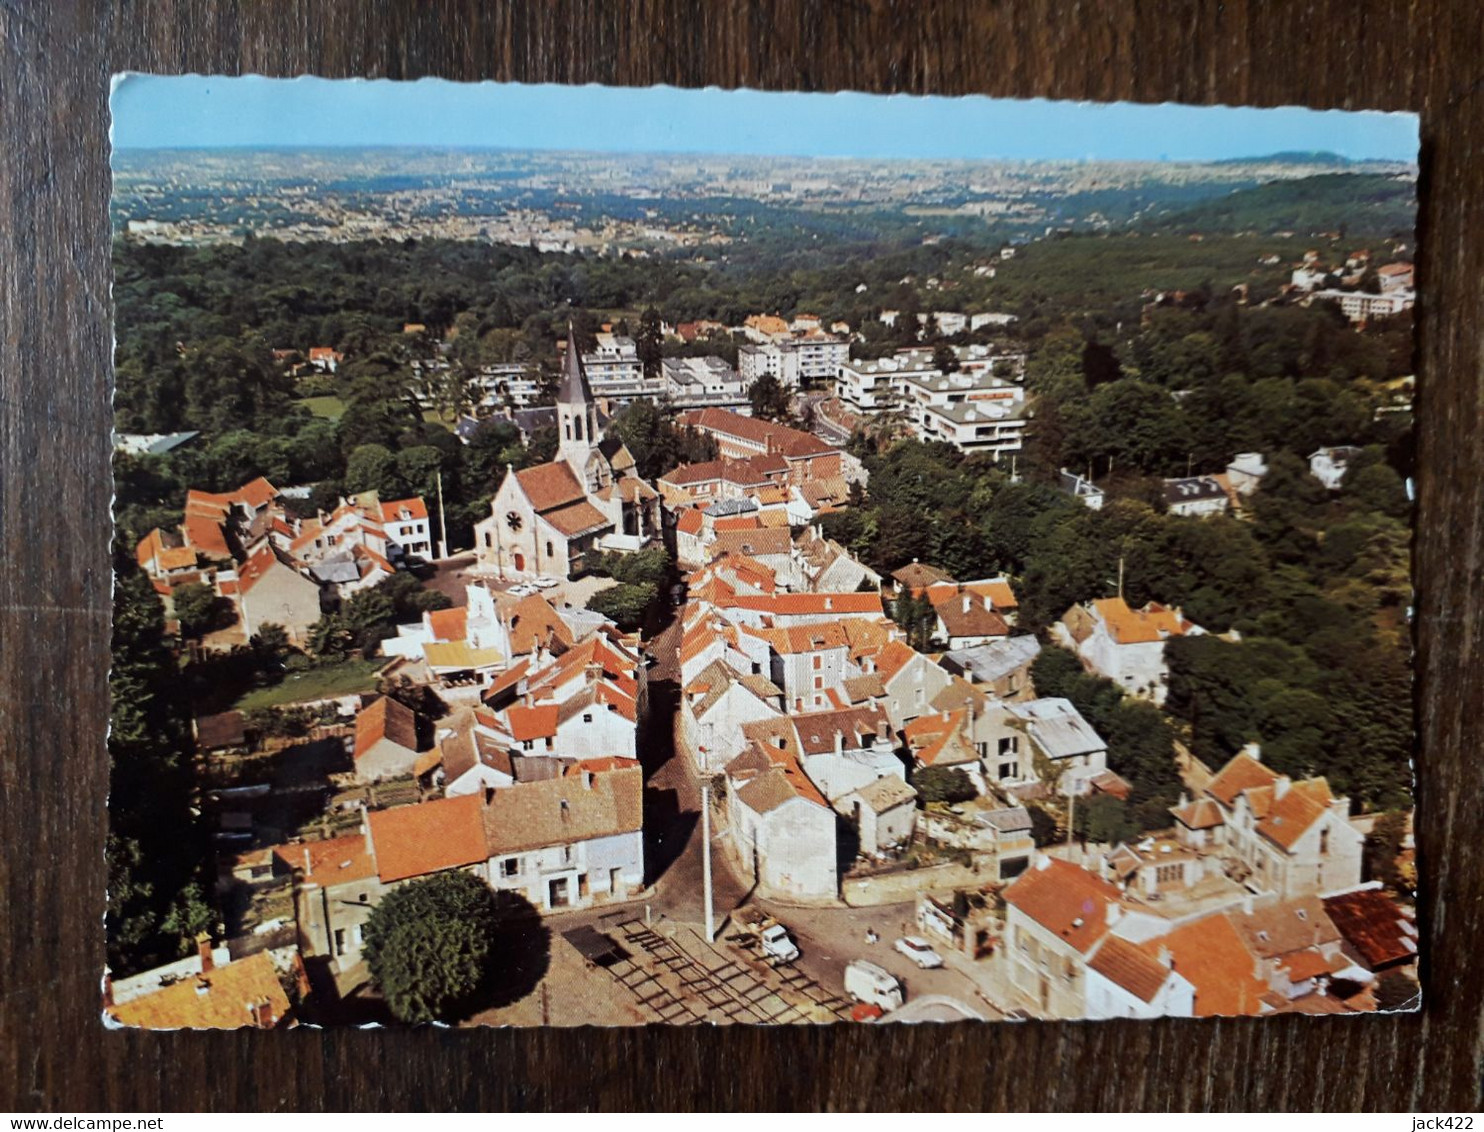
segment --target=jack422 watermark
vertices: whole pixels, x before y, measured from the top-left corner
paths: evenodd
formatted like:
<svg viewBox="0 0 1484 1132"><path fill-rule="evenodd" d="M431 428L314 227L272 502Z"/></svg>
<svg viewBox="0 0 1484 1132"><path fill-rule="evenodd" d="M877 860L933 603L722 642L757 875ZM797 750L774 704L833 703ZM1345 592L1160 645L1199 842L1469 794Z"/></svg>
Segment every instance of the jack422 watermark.
<svg viewBox="0 0 1484 1132"><path fill-rule="evenodd" d="M1455 1116L1413 1117L1412 1132L1474 1132L1474 1116L1464 1115Z"/></svg>

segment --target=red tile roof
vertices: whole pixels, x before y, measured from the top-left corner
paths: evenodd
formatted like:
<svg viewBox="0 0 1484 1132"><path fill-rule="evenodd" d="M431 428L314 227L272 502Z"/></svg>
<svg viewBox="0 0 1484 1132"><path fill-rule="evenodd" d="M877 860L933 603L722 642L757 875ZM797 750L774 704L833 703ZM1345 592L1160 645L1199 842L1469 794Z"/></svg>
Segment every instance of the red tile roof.
<svg viewBox="0 0 1484 1132"><path fill-rule="evenodd" d="M482 796L475 793L372 812L368 821L380 879L388 883L475 864L487 858L482 812Z"/></svg>
<svg viewBox="0 0 1484 1132"><path fill-rule="evenodd" d="M1269 813L1257 823L1256 830L1281 848L1288 849L1327 812L1333 799L1325 778L1316 778L1291 784L1283 794L1275 799Z"/></svg>
<svg viewBox="0 0 1484 1132"><path fill-rule="evenodd" d="M724 409L707 408L699 410L691 410L681 414L679 423L685 427L692 427L704 432L728 436L763 446L765 452L775 452L793 460L839 451L811 434L776 423L749 417Z"/></svg>
<svg viewBox="0 0 1484 1132"><path fill-rule="evenodd" d="M517 481L537 512L543 512L572 503L585 500L585 492L568 464L562 460L538 465L516 472Z"/></svg>
<svg viewBox="0 0 1484 1132"><path fill-rule="evenodd" d="M461 641L467 639L467 607L456 607L431 611L426 616L434 641Z"/></svg>
<svg viewBox="0 0 1484 1132"><path fill-rule="evenodd" d="M388 696L382 696L357 714L355 725L354 758L359 759L373 746L386 738L414 753L418 748L416 714L409 708Z"/></svg>
<svg viewBox="0 0 1484 1132"><path fill-rule="evenodd" d="M409 514L409 519L426 519L428 515L427 507L423 499L419 497L411 497L400 500L381 504L381 513L383 522L405 521L400 514L405 509Z"/></svg>
<svg viewBox="0 0 1484 1132"><path fill-rule="evenodd" d="M507 709L507 717L513 738L521 742L551 737L556 734L558 723L558 706L554 704L535 706L516 704Z"/></svg>
<svg viewBox="0 0 1484 1132"><path fill-rule="evenodd" d="M1044 865L1033 865L1004 890L1004 899L1046 930L1084 954L1109 931L1107 908L1118 903L1119 893L1115 887L1074 864L1053 858L1043 858Z"/></svg>
<svg viewBox="0 0 1484 1132"><path fill-rule="evenodd" d="M1247 753L1239 753L1224 766L1206 787L1206 792L1227 807L1231 807L1238 794L1256 787L1271 786L1280 775Z"/></svg>
<svg viewBox="0 0 1484 1132"><path fill-rule="evenodd" d="M325 840L275 846L272 851L286 869L300 873L305 881L326 887L364 879L376 873L375 861L365 835L356 834Z"/></svg>
<svg viewBox="0 0 1484 1132"><path fill-rule="evenodd" d="M1139 945L1149 954L1156 957L1163 951L1168 951L1179 974L1192 984L1195 990L1194 1013L1196 1017L1227 1016L1255 1016L1262 1012L1261 1001L1268 988L1266 981L1258 977L1256 961L1227 917L1218 913L1184 925L1167 934Z"/></svg>
<svg viewBox="0 0 1484 1132"><path fill-rule="evenodd" d="M1387 965L1412 959L1417 955L1417 932L1413 914L1379 890L1361 890L1323 898L1324 909L1336 928L1370 970L1377 970Z"/></svg>
<svg viewBox="0 0 1484 1132"><path fill-rule="evenodd" d="M1150 1003L1173 974L1171 970L1138 946L1119 937L1109 935L1088 962L1089 967L1144 1002Z"/></svg>
<svg viewBox="0 0 1484 1132"><path fill-rule="evenodd" d="M1174 611L1152 601L1142 609L1132 610L1122 597L1095 600L1092 604L1102 618L1115 642L1119 644L1150 643L1174 636L1181 636L1195 626Z"/></svg>
<svg viewBox="0 0 1484 1132"><path fill-rule="evenodd" d="M122 1025L152 1029L235 1029L251 1026L269 1028L280 1025L289 1018L291 1006L267 952L261 952L203 973L183 978L170 985L107 1010Z"/></svg>
<svg viewBox="0 0 1484 1132"><path fill-rule="evenodd" d="M566 537L573 538L612 526L611 521L592 504L585 499L545 512L542 516Z"/></svg>

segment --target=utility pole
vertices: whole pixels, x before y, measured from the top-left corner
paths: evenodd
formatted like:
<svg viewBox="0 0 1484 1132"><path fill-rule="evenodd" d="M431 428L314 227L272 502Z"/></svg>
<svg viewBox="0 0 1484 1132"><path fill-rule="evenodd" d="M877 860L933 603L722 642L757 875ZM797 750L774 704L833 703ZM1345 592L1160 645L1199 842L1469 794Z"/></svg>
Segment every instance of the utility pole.
<svg viewBox="0 0 1484 1132"><path fill-rule="evenodd" d="M1124 557L1120 554L1119 563L1118 585L1117 594L1118 598L1123 600L1124 592L1124 584L1125 562Z"/></svg>
<svg viewBox="0 0 1484 1132"><path fill-rule="evenodd" d="M711 864L710 823L709 815L710 801L710 793L709 780L703 780L702 789L703 886L704 890L705 922L705 933L708 944L714 939L714 923Z"/></svg>
<svg viewBox="0 0 1484 1132"><path fill-rule="evenodd" d="M448 547L446 529L446 520L444 506L441 476L441 469L437 469L436 474L436 480L440 530L440 547L439 558L448 558Z"/></svg>
<svg viewBox="0 0 1484 1132"><path fill-rule="evenodd" d="M1069 851L1072 846L1074 836L1075 792L1069 784L1068 793L1068 817L1067 844Z"/></svg>

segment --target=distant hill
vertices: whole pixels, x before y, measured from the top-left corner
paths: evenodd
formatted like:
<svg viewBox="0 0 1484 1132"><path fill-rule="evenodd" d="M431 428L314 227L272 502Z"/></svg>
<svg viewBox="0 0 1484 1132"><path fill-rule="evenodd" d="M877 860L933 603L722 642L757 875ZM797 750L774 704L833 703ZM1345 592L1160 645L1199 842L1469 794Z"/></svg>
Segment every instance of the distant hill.
<svg viewBox="0 0 1484 1132"><path fill-rule="evenodd" d="M1361 163L1329 151L1283 151L1278 153L1222 159L1210 162L1215 165L1269 165L1280 164L1303 165L1324 165L1347 166Z"/></svg>
<svg viewBox="0 0 1484 1132"><path fill-rule="evenodd" d="M1141 231L1223 233L1254 231L1265 234L1288 229L1300 233L1344 230L1351 234L1387 235L1414 231L1417 205L1415 181L1383 174L1334 173L1274 182L1243 189L1177 211L1143 216L1137 226Z"/></svg>

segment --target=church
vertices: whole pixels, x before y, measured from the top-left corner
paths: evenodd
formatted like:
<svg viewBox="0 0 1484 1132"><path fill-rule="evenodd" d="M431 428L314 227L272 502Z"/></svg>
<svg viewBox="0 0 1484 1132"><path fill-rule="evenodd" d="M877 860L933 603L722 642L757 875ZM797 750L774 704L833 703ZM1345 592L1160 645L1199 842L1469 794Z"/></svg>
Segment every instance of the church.
<svg viewBox="0 0 1484 1132"><path fill-rule="evenodd" d="M503 577L547 575L568 578L585 572L595 551L635 552L662 538L658 492L639 477L632 454L618 438L606 438L575 338L569 330L556 404L559 445L556 460L518 471L509 469L492 501L491 515L474 526L479 571Z"/></svg>

